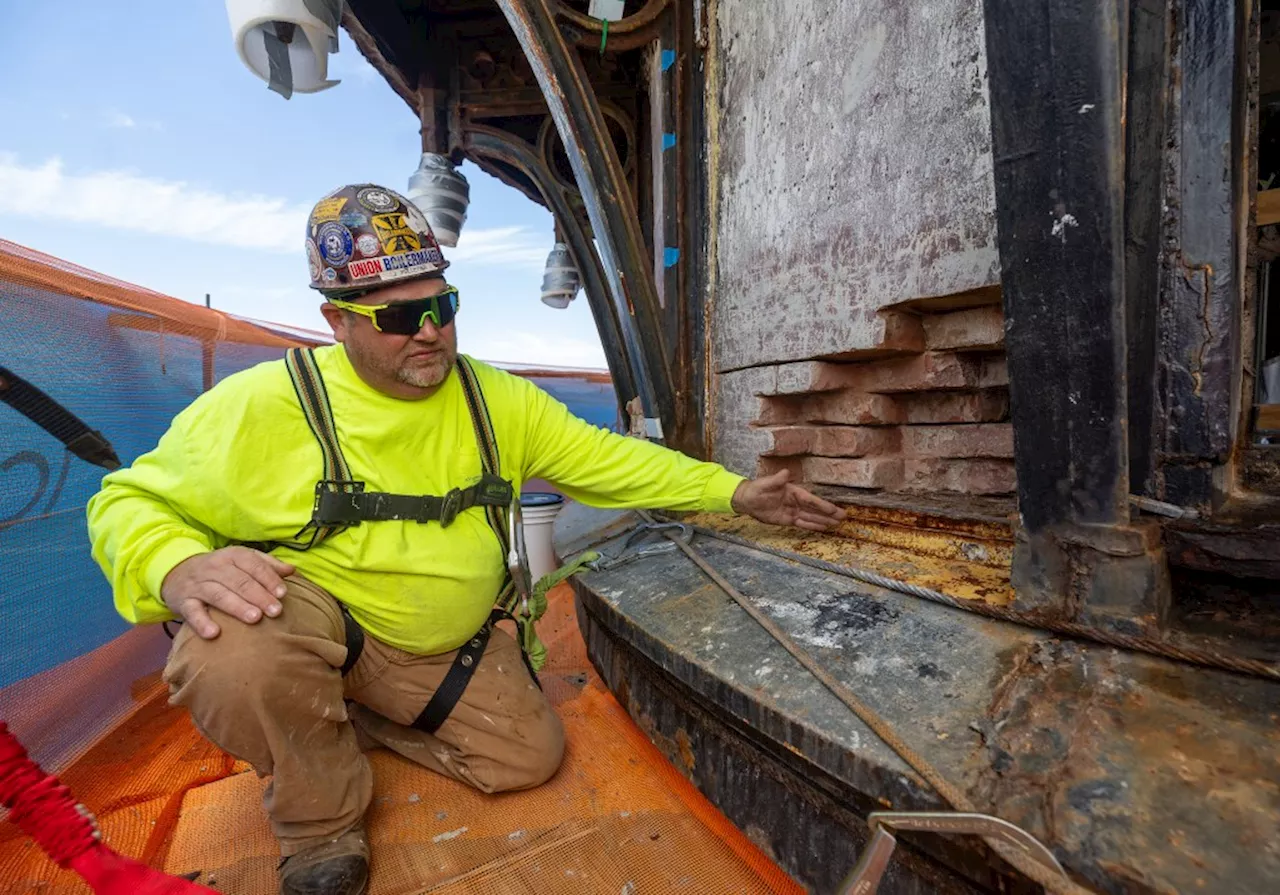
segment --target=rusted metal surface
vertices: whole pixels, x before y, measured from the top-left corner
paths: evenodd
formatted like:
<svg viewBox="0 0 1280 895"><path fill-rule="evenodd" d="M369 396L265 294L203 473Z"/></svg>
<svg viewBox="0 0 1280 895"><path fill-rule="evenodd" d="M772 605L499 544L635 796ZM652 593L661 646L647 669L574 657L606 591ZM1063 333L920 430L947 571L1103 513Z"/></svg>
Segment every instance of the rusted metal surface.
<svg viewBox="0 0 1280 895"><path fill-rule="evenodd" d="M1172 563L1186 567L1238 576L1280 580L1280 519L1273 518L1269 521L1240 526L1207 523L1201 524L1175 523L1165 527L1164 540Z"/></svg>
<svg viewBox="0 0 1280 895"><path fill-rule="evenodd" d="M1161 327L1157 362L1160 406L1157 444L1162 464L1151 495L1177 504L1207 508L1215 497L1215 468L1225 462L1232 451L1239 406L1241 254L1237 245L1241 183L1243 91L1237 91L1240 13L1246 6L1230 0L1184 0L1176 4L1173 67L1168 87L1171 101L1165 176L1164 271L1160 302Z"/></svg>
<svg viewBox="0 0 1280 895"><path fill-rule="evenodd" d="M1242 449L1238 454L1241 472L1241 484L1247 489L1280 498L1280 447L1272 446Z"/></svg>
<svg viewBox="0 0 1280 895"><path fill-rule="evenodd" d="M1280 874L1280 846L1272 835L1280 820L1280 759L1272 742L1280 714L1280 685L1055 638L867 587L850 591L848 580L705 540L698 550L749 597L983 808L1020 826L1047 843L1069 871L1106 893L1271 892ZM839 824L860 847L866 833L855 821L873 804L905 811L938 807L914 774L685 559L660 555L613 570L578 578L582 622L596 666L681 768L742 827L752 828L792 873L814 872L798 844L814 829L827 855L852 858L858 848L839 850ZM953 879L989 891L999 885L973 868L986 865L980 850L921 839L916 848L952 869ZM585 515L618 524L619 516L574 509L557 529L557 550L564 556L592 538ZM792 770L792 788L774 784L779 762ZM750 800L759 785L773 801L765 806ZM832 815L830 794L845 803L845 815Z"/></svg>
<svg viewBox="0 0 1280 895"><path fill-rule="evenodd" d="M1001 806L1002 815L1037 836L1056 843L1059 855L1075 859L1091 880L1108 892L1273 891L1280 874L1280 850L1273 835L1280 818L1280 765L1274 745L1280 687L1206 671L1188 671L1115 652L1094 651L1074 644L1041 643L1011 658L1005 678L990 681L991 700L980 723L983 750L974 752L968 777L978 797Z"/></svg>
<svg viewBox="0 0 1280 895"><path fill-rule="evenodd" d="M845 566L866 569L964 599L973 599L1004 606L1013 601L1013 590L1008 580L1014 539L1008 527L1001 528L974 523L959 524L935 517L928 519L934 529L918 524L922 513L910 512L896 518L894 511L876 507L845 506L849 519L834 531L823 534L765 525L748 517L711 514L693 514L683 517L689 522L733 534L767 546Z"/></svg>
<svg viewBox="0 0 1280 895"><path fill-rule="evenodd" d="M1274 579L1246 578L1186 568L1174 567L1171 572L1176 597L1170 626L1178 631L1236 645L1236 650L1280 663L1280 587Z"/></svg>

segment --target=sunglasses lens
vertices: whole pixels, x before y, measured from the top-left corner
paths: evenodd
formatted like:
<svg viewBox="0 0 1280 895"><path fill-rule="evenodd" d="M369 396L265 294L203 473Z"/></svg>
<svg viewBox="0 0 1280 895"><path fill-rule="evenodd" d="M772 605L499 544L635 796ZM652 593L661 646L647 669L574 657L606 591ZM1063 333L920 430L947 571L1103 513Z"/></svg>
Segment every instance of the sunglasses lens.
<svg viewBox="0 0 1280 895"><path fill-rule="evenodd" d="M458 294L456 289L451 289L438 297L439 327L447 326L455 317L458 306Z"/></svg>
<svg viewBox="0 0 1280 895"><path fill-rule="evenodd" d="M454 319L457 306L457 295L455 290L446 294L407 302L397 303L376 312L378 325L383 333L399 335L412 335L418 332L426 314L438 328L446 326Z"/></svg>
<svg viewBox="0 0 1280 895"><path fill-rule="evenodd" d="M429 309L429 303L420 301L397 303L376 312L378 325L382 332L389 334L406 335L412 335L419 330L423 313Z"/></svg>

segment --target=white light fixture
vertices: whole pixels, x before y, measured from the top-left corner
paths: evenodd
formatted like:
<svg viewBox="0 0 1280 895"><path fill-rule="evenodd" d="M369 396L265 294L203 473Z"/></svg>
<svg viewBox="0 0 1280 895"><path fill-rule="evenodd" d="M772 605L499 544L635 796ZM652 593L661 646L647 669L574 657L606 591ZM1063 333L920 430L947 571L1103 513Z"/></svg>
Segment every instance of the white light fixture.
<svg viewBox="0 0 1280 895"><path fill-rule="evenodd" d="M294 93L314 93L335 86L339 81L327 79L328 54L338 51L338 25L341 18L343 0L226 0L226 8L237 51L243 63L272 89L288 99Z"/></svg>
<svg viewBox="0 0 1280 895"><path fill-rule="evenodd" d="M469 202L469 185L466 179L455 167L447 156L430 152L423 152L419 167L409 179L407 196L426 217L437 240L442 246L455 247L466 219Z"/></svg>
<svg viewBox="0 0 1280 895"><path fill-rule="evenodd" d="M624 6L625 0L590 0L588 15L593 18L611 21L620 21L624 16Z"/></svg>
<svg viewBox="0 0 1280 895"><path fill-rule="evenodd" d="M552 308L565 309L576 296L581 286L581 278L565 243L556 241L547 259L541 289L541 301Z"/></svg>

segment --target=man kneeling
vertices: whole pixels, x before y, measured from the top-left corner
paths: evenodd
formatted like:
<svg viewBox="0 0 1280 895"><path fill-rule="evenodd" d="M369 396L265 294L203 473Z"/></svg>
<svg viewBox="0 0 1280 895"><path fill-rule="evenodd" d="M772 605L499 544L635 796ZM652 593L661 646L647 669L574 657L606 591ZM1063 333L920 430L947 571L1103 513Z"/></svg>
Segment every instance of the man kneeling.
<svg viewBox="0 0 1280 895"><path fill-rule="evenodd" d="M446 263L424 217L404 197L374 184L340 188L317 203L307 224L306 243L311 279L338 344L263 364L227 378L180 413L154 450L107 477L87 508L94 556L110 579L119 613L136 624L183 620L164 672L175 704L185 705L204 736L271 779L263 803L281 848L280 889L287 895L355 895L367 889L369 850L362 822L372 795L372 773L362 750L378 744L487 793L536 786L555 773L564 752L563 728L532 678L518 642L494 625L504 614L506 509L525 481L540 477L588 505L747 513L763 521L822 530L840 521L841 510L777 476L749 481L718 466L588 425L530 382L457 354L455 322L460 295L444 278Z"/></svg>

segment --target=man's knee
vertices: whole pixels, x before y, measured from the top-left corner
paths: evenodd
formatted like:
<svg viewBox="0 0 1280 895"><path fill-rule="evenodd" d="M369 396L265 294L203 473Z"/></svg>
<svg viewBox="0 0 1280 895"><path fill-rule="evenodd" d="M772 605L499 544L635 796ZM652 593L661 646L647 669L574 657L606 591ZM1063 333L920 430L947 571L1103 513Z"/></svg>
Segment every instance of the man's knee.
<svg viewBox="0 0 1280 895"><path fill-rule="evenodd" d="M206 641L185 624L177 636L163 674L176 702L187 703L183 695L189 690L212 691L245 697L260 694L269 696L282 686L287 690L301 678L329 678L328 671L336 672L346 655L340 612L309 589L303 591L292 580L280 616L249 624L211 607L209 611L220 630L219 636Z"/></svg>
<svg viewBox="0 0 1280 895"><path fill-rule="evenodd" d="M528 789L543 784L555 774L563 761L565 740L563 724L550 705L546 703L544 711L526 721L519 722L517 729L519 736L514 743L506 773L501 774L503 785L495 787L495 791Z"/></svg>

